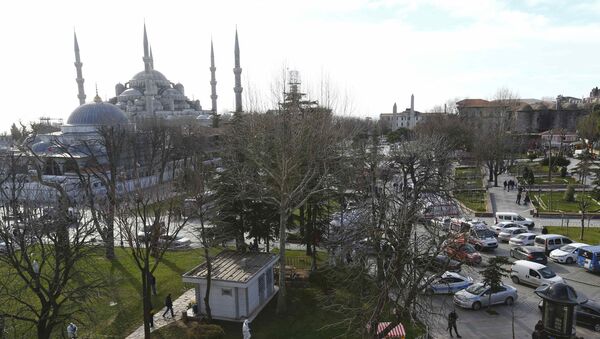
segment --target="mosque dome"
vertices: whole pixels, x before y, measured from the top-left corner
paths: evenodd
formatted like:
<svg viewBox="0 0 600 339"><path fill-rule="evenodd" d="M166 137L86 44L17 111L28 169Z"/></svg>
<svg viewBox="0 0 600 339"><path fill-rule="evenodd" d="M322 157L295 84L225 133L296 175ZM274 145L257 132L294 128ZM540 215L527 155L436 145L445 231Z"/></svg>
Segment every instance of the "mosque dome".
<svg viewBox="0 0 600 339"><path fill-rule="evenodd" d="M160 72L156 70L152 69L147 72L146 71L142 71L136 74L130 82L131 85L136 87L140 86L144 88L146 80L150 80L154 82L160 86L170 86L170 81Z"/></svg>
<svg viewBox="0 0 600 339"><path fill-rule="evenodd" d="M72 112L67 121L67 125L115 125L128 123L128 120L125 114L115 105L101 101L99 97L96 97L94 102L81 105Z"/></svg>
<svg viewBox="0 0 600 339"><path fill-rule="evenodd" d="M120 94L119 97L126 98L136 98L144 95L138 90L134 88L130 88L128 89L127 89Z"/></svg>
<svg viewBox="0 0 600 339"><path fill-rule="evenodd" d="M48 152L49 148L53 145L49 142L45 141L41 141L36 143L31 146L31 150L35 153L38 154L46 152Z"/></svg>
<svg viewBox="0 0 600 339"><path fill-rule="evenodd" d="M167 88L162 94L163 97L171 97L175 99L183 99L183 94L179 91L173 88Z"/></svg>
<svg viewBox="0 0 600 339"><path fill-rule="evenodd" d="M539 103L535 103L532 108L535 110L546 110L547 108L548 107L541 102L537 102Z"/></svg>

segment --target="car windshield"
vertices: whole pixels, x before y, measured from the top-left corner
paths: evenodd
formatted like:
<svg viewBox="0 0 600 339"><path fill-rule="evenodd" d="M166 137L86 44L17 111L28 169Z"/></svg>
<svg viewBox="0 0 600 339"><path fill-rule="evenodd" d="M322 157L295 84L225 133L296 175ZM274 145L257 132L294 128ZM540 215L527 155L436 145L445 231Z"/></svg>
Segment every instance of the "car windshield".
<svg viewBox="0 0 600 339"><path fill-rule="evenodd" d="M486 230L480 229L475 231L476 233L476 237L479 238L483 239L484 238L488 238L492 236L493 232Z"/></svg>
<svg viewBox="0 0 600 339"><path fill-rule="evenodd" d="M575 248L574 246L570 245L567 245L563 246L559 249L565 252L570 252L574 250Z"/></svg>
<svg viewBox="0 0 600 339"><path fill-rule="evenodd" d="M552 270L547 267L543 268L538 271L542 276L544 278L552 278L556 276L556 275Z"/></svg>
<svg viewBox="0 0 600 339"><path fill-rule="evenodd" d="M528 236L521 234L520 234L516 236L517 239L522 240L526 238Z"/></svg>
<svg viewBox="0 0 600 339"><path fill-rule="evenodd" d="M480 295L486 291L488 289L487 286L486 286L482 284L476 284L468 287L466 290L468 292L475 295Z"/></svg>

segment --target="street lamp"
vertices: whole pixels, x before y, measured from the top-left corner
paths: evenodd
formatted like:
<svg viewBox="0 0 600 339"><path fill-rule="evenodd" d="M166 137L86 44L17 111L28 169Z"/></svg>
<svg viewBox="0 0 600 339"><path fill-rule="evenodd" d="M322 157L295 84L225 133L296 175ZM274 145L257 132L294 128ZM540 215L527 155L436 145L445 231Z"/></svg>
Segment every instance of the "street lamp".
<svg viewBox="0 0 600 339"><path fill-rule="evenodd" d="M574 307L579 304L586 301L584 297L579 297L572 287L564 283L555 283L551 285L542 285L535 290L535 293L543 299L542 316L542 322L544 327L543 331L546 336L558 339L568 339L575 338L574 333L575 316Z"/></svg>

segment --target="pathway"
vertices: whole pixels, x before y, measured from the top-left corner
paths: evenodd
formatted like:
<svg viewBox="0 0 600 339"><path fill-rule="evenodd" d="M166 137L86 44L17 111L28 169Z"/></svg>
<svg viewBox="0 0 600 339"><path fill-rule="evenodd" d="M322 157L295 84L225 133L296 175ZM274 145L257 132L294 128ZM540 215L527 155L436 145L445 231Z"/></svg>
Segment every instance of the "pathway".
<svg viewBox="0 0 600 339"><path fill-rule="evenodd" d="M195 289L190 289L182 294L180 297L173 301L173 309L175 314L175 318L172 318L169 313L165 318L161 315L166 311L166 307L164 307L154 315L154 328L151 328L151 331L153 331L164 326L181 318L182 312L186 311L190 302L195 299ZM127 339L144 339L144 328L143 323L140 327L127 337Z"/></svg>

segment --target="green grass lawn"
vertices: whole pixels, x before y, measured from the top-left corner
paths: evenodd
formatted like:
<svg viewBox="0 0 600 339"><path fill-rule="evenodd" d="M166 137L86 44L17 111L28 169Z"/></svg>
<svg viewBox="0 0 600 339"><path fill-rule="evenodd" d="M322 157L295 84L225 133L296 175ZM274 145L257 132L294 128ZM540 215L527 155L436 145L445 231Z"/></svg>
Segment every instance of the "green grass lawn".
<svg viewBox="0 0 600 339"><path fill-rule="evenodd" d="M480 190L475 191L455 191L453 196L467 207L477 212L486 212L486 191Z"/></svg>
<svg viewBox="0 0 600 339"><path fill-rule="evenodd" d="M576 221L568 227L554 226L546 226L548 233L553 234L560 234L568 237L574 241L580 241L581 227L580 222ZM586 226L584 230L584 237L582 242L592 245L600 245L600 228L596 227L592 227L588 228L586 222Z"/></svg>
<svg viewBox="0 0 600 339"><path fill-rule="evenodd" d="M540 194L533 192L531 193L531 198L540 212L565 212L570 213L574 212L576 213L580 211L579 201L582 193L575 192L575 202L568 202L564 200L564 192L560 191L555 192L543 192ZM600 211L600 205L597 201L593 200L591 196L586 193L586 200L590 202L587 212L596 212Z"/></svg>
<svg viewBox="0 0 600 339"><path fill-rule="evenodd" d="M477 167L460 167L455 169L455 176L458 177L468 177L481 176L481 172L479 168Z"/></svg>
<svg viewBox="0 0 600 339"><path fill-rule="evenodd" d="M557 174L552 176L551 180L549 180L547 174L542 176L536 175L534 181L534 185L560 184L564 184L566 185L573 184L577 184L576 180L572 177L568 176L564 178ZM518 177L517 179L521 184L526 186L522 177Z"/></svg>
<svg viewBox="0 0 600 339"><path fill-rule="evenodd" d="M288 312L284 315L276 315L277 296L275 296L250 325L253 338L292 339L328 339L338 336L344 332L342 328L323 328L345 319L345 315L325 310L318 306L318 299L323 296L318 288L308 288L288 288ZM167 327L162 328L152 333L152 338L159 339L186 339L185 329L179 324L174 324ZM215 321L226 331L225 339L238 339L242 337L242 324L237 322ZM407 323L404 323L408 338L415 338L419 333ZM357 332L356 336L344 336L344 338L361 338Z"/></svg>
<svg viewBox="0 0 600 339"><path fill-rule="evenodd" d="M455 180L456 185L457 189L474 188L482 188L483 186L481 177L456 177Z"/></svg>

